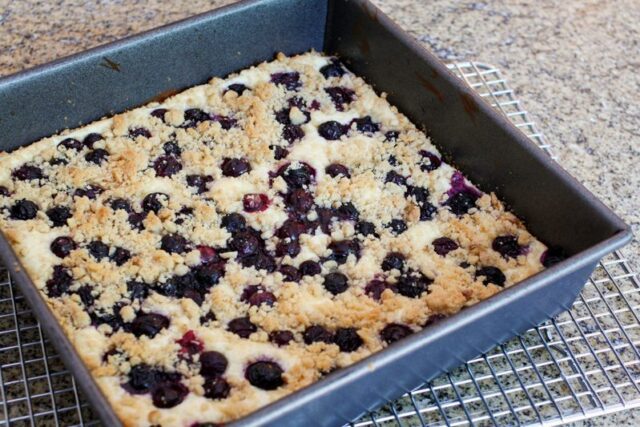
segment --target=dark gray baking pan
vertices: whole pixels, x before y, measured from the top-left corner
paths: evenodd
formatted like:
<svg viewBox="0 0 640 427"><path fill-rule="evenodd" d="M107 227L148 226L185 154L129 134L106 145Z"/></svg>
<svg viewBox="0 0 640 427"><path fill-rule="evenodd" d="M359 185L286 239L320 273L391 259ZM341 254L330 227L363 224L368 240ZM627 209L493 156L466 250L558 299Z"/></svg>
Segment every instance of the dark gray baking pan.
<svg viewBox="0 0 640 427"><path fill-rule="evenodd" d="M575 299L600 258L632 238L628 227L534 145L504 117L499 114L449 72L447 68L366 0L260 0L242 2L8 77L0 80L0 148L10 150L69 127L81 125L109 114L129 109L179 90L274 57L277 51L293 54L313 49L339 55L352 69L381 91L388 92L390 101L418 125L425 127L446 157L486 192L495 191L544 243L565 248L568 259L479 304L434 325L393 346L237 421L234 425L338 425L454 367L568 308ZM0 241L0 255L66 363L106 426L119 425L118 420L17 260L4 237Z"/></svg>

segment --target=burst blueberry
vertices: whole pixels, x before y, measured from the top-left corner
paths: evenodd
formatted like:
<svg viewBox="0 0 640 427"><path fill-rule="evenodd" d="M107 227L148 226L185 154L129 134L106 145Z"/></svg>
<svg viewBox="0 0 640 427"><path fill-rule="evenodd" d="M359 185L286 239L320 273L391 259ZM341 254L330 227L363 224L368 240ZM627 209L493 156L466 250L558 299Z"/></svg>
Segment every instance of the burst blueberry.
<svg viewBox="0 0 640 427"><path fill-rule="evenodd" d="M288 90L296 91L300 88L302 84L300 81L300 76L298 72L280 72L271 74L271 82L277 85L284 86Z"/></svg>
<svg viewBox="0 0 640 427"><path fill-rule="evenodd" d="M361 132L367 134L372 134L380 130L380 125L374 122L370 116L367 116L353 120L356 125L356 129Z"/></svg>
<svg viewBox="0 0 640 427"><path fill-rule="evenodd" d="M457 243L451 239L446 237L442 237L435 239L432 243L434 250L438 255L443 256L447 255L450 252L455 250L459 247Z"/></svg>
<svg viewBox="0 0 640 427"><path fill-rule="evenodd" d="M25 164L20 167L12 171L11 176L15 179L22 181L39 180L44 178L44 174L41 168L33 165Z"/></svg>
<svg viewBox="0 0 640 427"><path fill-rule="evenodd" d="M349 104L353 101L355 96L355 92L349 88L343 87L330 87L325 89L325 91L329 96L334 104L336 109L339 111L344 111L344 106Z"/></svg>

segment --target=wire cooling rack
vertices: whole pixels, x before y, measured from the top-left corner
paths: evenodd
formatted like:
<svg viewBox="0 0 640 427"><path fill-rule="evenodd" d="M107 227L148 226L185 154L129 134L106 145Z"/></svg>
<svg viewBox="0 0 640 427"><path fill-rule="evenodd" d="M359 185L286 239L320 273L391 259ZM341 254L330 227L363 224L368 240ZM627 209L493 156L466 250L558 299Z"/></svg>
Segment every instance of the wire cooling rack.
<svg viewBox="0 0 640 427"><path fill-rule="evenodd" d="M444 375L416 389L351 423L353 427L378 426L557 425L640 406L640 353L637 347L640 337L639 305L640 301L640 283L624 258L617 251L602 260L571 310ZM22 426L95 425L100 424L66 369L6 271L0 269L0 425ZM459 63L449 67L512 121L553 158L553 153L496 68L479 63Z"/></svg>

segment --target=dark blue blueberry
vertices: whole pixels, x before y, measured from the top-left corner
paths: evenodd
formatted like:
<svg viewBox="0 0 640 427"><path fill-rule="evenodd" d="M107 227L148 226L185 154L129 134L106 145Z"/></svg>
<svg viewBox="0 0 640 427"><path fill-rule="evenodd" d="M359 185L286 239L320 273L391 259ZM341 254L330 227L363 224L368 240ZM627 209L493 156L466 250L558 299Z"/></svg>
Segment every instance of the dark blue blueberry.
<svg viewBox="0 0 640 427"><path fill-rule="evenodd" d="M379 131L381 126L377 123L373 122L371 116L367 116L353 120L356 124L356 129L361 132L367 134L371 134Z"/></svg>
<svg viewBox="0 0 640 427"><path fill-rule="evenodd" d="M330 97L335 106L338 111L343 111L345 106L353 101L355 96L355 92L349 88L343 87L330 87L325 89L325 91Z"/></svg>
<svg viewBox="0 0 640 427"><path fill-rule="evenodd" d="M291 189L307 187L313 183L315 179L315 169L305 163L301 163L297 168L290 165L287 165L279 171L279 173Z"/></svg>
<svg viewBox="0 0 640 427"><path fill-rule="evenodd" d="M241 264L245 267L253 267L258 270L265 270L268 272L273 272L277 267L277 265L274 258L263 250L259 250L258 252L249 256L240 259Z"/></svg>
<svg viewBox="0 0 640 427"><path fill-rule="evenodd" d="M392 219L389 223L385 225L394 235L399 235L403 233L407 230L408 226L407 226L406 222L400 219Z"/></svg>
<svg viewBox="0 0 640 427"><path fill-rule="evenodd" d="M284 384L283 374L283 370L277 363L269 361L257 361L248 366L245 372L245 377L251 385L264 390L275 390Z"/></svg>
<svg viewBox="0 0 640 427"><path fill-rule="evenodd" d="M426 292L428 287L433 281L433 280L417 272L409 272L402 275L398 280L396 287L398 293L407 297L414 298L418 298L422 293Z"/></svg>
<svg viewBox="0 0 640 427"><path fill-rule="evenodd" d="M362 346L363 342L362 338L358 334L356 328L340 328L335 331L334 336L334 343L339 347L342 352L351 352L355 351Z"/></svg>
<svg viewBox="0 0 640 427"><path fill-rule="evenodd" d="M99 261L104 258L108 257L110 251L109 246L102 242L97 240L89 243L87 248L91 256L92 256Z"/></svg>
<svg viewBox="0 0 640 427"><path fill-rule="evenodd" d="M169 177L179 172L182 168L182 164L178 158L172 155L164 155L159 157L155 160L153 164L153 168L155 172L157 177Z"/></svg>
<svg viewBox="0 0 640 427"><path fill-rule="evenodd" d="M328 245L328 249L332 252L328 259L336 261L339 264L343 264L348 260L349 255L353 255L358 259L360 255L360 243L356 240L344 240L342 241L336 241L332 242Z"/></svg>
<svg viewBox="0 0 640 427"><path fill-rule="evenodd" d="M219 123L222 129L224 130L228 130L237 125L237 120L233 118L223 115L213 115L211 118L213 121Z"/></svg>
<svg viewBox="0 0 640 427"><path fill-rule="evenodd" d="M385 133L385 141L390 142L395 141L398 139L399 135L399 131L395 130L390 130Z"/></svg>
<svg viewBox="0 0 640 427"><path fill-rule="evenodd" d="M282 136L288 143L292 143L296 141L301 140L305 135L304 131L300 125L286 124L283 128Z"/></svg>
<svg viewBox="0 0 640 427"><path fill-rule="evenodd" d="M484 285L489 285L487 284L492 283L498 286L505 286L506 278L502 271L498 268L493 266L485 266L477 269L475 275L476 278L483 277L482 281Z"/></svg>
<svg viewBox="0 0 640 427"><path fill-rule="evenodd" d="M86 197L91 200L95 199L104 191L103 188L98 185L93 184L89 184L84 187L76 189L74 193L74 197Z"/></svg>
<svg viewBox="0 0 640 427"><path fill-rule="evenodd" d="M21 199L11 206L9 211L11 219L20 220L29 220L35 218L37 214L38 210L38 206L33 202L26 199Z"/></svg>
<svg viewBox="0 0 640 427"><path fill-rule="evenodd" d="M278 271L282 274L285 281L296 282L300 280L301 276L298 270L298 269L293 266L289 265L281 265Z"/></svg>
<svg viewBox="0 0 640 427"><path fill-rule="evenodd" d="M437 211L437 209L435 206L428 202L424 202L420 207L420 221L426 221L432 219L434 215Z"/></svg>
<svg viewBox="0 0 640 427"><path fill-rule="evenodd" d="M229 331L243 338L247 338L253 333L257 331L257 327L252 323L248 317L240 317L232 320L228 323L227 328Z"/></svg>
<svg viewBox="0 0 640 427"><path fill-rule="evenodd" d="M84 144L76 139L72 138L66 138L58 144L58 147L63 147L69 150L73 150L78 151L82 150L84 148Z"/></svg>
<svg viewBox="0 0 640 427"><path fill-rule="evenodd" d="M347 178L351 177L349 170L346 166L337 163L333 163L326 167L325 172L330 176L335 178L341 175Z"/></svg>
<svg viewBox="0 0 640 427"><path fill-rule="evenodd" d="M127 282L127 290L129 294L129 298L133 301L134 300L138 300L142 301L148 296L149 292L149 287L146 283L138 281L133 280Z"/></svg>
<svg viewBox="0 0 640 427"><path fill-rule="evenodd" d="M385 257L382 263L382 270L385 271L396 270L403 271L405 264L405 256L398 252L389 252Z"/></svg>
<svg viewBox="0 0 640 427"><path fill-rule="evenodd" d="M269 340L279 346L287 346L290 342L294 340L294 336L292 332L287 330L277 330L279 331L274 331L269 334Z"/></svg>
<svg viewBox="0 0 640 427"><path fill-rule="evenodd" d="M175 407L184 401L189 392L188 388L179 382L163 382L154 387L152 394L152 401L155 407L163 409Z"/></svg>
<svg viewBox="0 0 640 427"><path fill-rule="evenodd" d="M69 270L65 267L61 265L57 265L53 267L53 273L51 278L47 280L46 284L47 294L50 297L59 297L68 292L69 287L72 284L73 278Z"/></svg>
<svg viewBox="0 0 640 427"><path fill-rule="evenodd" d="M239 257L245 257L257 253L259 249L264 245L260 238L250 231L240 231L231 237L228 243L230 249L237 252Z"/></svg>
<svg viewBox="0 0 640 427"><path fill-rule="evenodd" d="M179 145L174 141L170 141L163 144L163 150L166 155L172 155L178 157L180 156L182 151Z"/></svg>
<svg viewBox="0 0 640 427"><path fill-rule="evenodd" d="M94 143L103 139L103 135L96 133L88 133L83 140L83 144L90 149L93 148Z"/></svg>
<svg viewBox="0 0 640 427"><path fill-rule="evenodd" d="M157 313L139 313L133 321L131 325L131 331L136 337L145 336L152 338L156 336L161 330L167 328L171 321L166 317Z"/></svg>
<svg viewBox="0 0 640 427"><path fill-rule="evenodd" d="M155 192L157 193L151 193L144 197L141 206L144 212L153 212L157 214L164 206L169 200L169 196L164 193Z"/></svg>
<svg viewBox="0 0 640 427"><path fill-rule="evenodd" d="M94 301L94 296L92 295L93 287L89 285L85 285L81 287L76 291L76 292L79 296L81 300L85 307L89 307L93 305Z"/></svg>
<svg viewBox="0 0 640 427"><path fill-rule="evenodd" d="M275 73L271 75L271 82L277 85L283 86L288 90L296 90L300 88L302 84L300 81L300 76L298 72L281 72L279 73Z"/></svg>
<svg viewBox="0 0 640 427"><path fill-rule="evenodd" d="M333 337L332 333L325 328L319 325L313 325L305 329L303 335L303 339L305 344L309 345L316 342L323 342L329 344L333 343Z"/></svg>
<svg viewBox="0 0 640 427"><path fill-rule="evenodd" d="M359 218L359 212L357 208L351 202L347 202L342 204L335 210L336 216L339 220L346 221L357 221Z"/></svg>
<svg viewBox="0 0 640 427"><path fill-rule="evenodd" d="M123 210L128 213L132 212L132 209L129 201L123 198L115 198L110 201L110 205L111 209L115 211L119 210Z"/></svg>
<svg viewBox="0 0 640 427"><path fill-rule="evenodd" d="M525 249L524 247L518 244L518 240L516 236L512 235L503 235L495 238L492 243L492 249L497 252L501 254L505 258L516 258L520 255L524 253Z"/></svg>
<svg viewBox="0 0 640 427"><path fill-rule="evenodd" d="M228 360L222 353L215 351L205 351L200 354L200 374L204 377L208 377L210 378L217 377L223 374L227 368L228 364Z"/></svg>
<svg viewBox="0 0 640 427"><path fill-rule="evenodd" d="M377 301L381 299L382 294L388 287L387 283L381 280L377 279L373 279L366 285L364 291L366 295Z"/></svg>
<svg viewBox="0 0 640 427"><path fill-rule="evenodd" d="M186 180L188 185L195 188L197 194L201 194L207 191L207 184L213 181L213 177L210 175L187 175Z"/></svg>
<svg viewBox="0 0 640 427"><path fill-rule="evenodd" d="M236 83L229 85L226 90L236 92L240 97L246 90L250 90L249 89L246 85L239 83Z"/></svg>
<svg viewBox="0 0 640 427"><path fill-rule="evenodd" d="M317 275L321 273L321 267L319 263L311 260L308 260L303 262L299 265L298 269L302 277L303 276L313 276Z"/></svg>
<svg viewBox="0 0 640 427"><path fill-rule="evenodd" d="M348 131L348 127L343 125L336 121L328 121L323 123L318 126L318 132L320 136L327 140L338 140Z"/></svg>
<svg viewBox="0 0 640 427"><path fill-rule="evenodd" d="M150 138L152 136L151 132L147 129L143 127L138 127L140 128L134 128L129 130L129 136L134 139L140 136L142 136L146 138Z"/></svg>
<svg viewBox="0 0 640 427"><path fill-rule="evenodd" d="M106 161L109 155L107 151L103 149L98 148L88 152L85 156L85 161L99 165L100 165L105 161Z"/></svg>
<svg viewBox="0 0 640 427"><path fill-rule="evenodd" d="M216 400L220 399L224 399L229 396L230 390L230 385L225 379L220 377L214 378L207 378L203 385L204 393L204 397Z"/></svg>
<svg viewBox="0 0 640 427"><path fill-rule="evenodd" d="M20 167L12 171L12 178L22 181L39 180L44 178L43 172L41 168L33 165L24 164Z"/></svg>
<svg viewBox="0 0 640 427"><path fill-rule="evenodd" d="M348 281L347 277L343 274L338 272L334 272L326 275L323 282L323 285L327 291L334 295L337 295L344 292L348 289Z"/></svg>
<svg viewBox="0 0 640 427"><path fill-rule="evenodd" d="M224 275L225 271L224 263L220 262L209 262L196 267L195 272L198 282L206 288L216 285L219 281Z"/></svg>
<svg viewBox="0 0 640 427"><path fill-rule="evenodd" d="M164 108L157 108L159 109L154 109L150 114L151 116L159 119L163 122L164 122L165 114L166 114L168 110Z"/></svg>
<svg viewBox="0 0 640 427"><path fill-rule="evenodd" d="M274 145L272 145L268 147L273 151L274 159L276 160L280 160L285 158L288 156L289 152L288 150L280 146Z"/></svg>
<svg viewBox="0 0 640 427"><path fill-rule="evenodd" d="M388 344L391 344L407 337L413 333L412 329L408 326L402 324L392 323L385 326L380 333L380 336L383 341Z"/></svg>
<svg viewBox="0 0 640 427"><path fill-rule="evenodd" d="M432 243L435 252L440 256L444 256L450 252L455 250L459 247L457 243L451 239L446 237L442 237L434 240Z"/></svg>
<svg viewBox="0 0 640 427"><path fill-rule="evenodd" d="M8 188L4 186L0 186L0 196L4 196L6 197L10 195L11 194Z"/></svg>
<svg viewBox="0 0 640 427"><path fill-rule="evenodd" d="M334 77L339 77L345 74L346 71L338 59L333 58L330 63L320 68L321 74L327 79Z"/></svg>
<svg viewBox="0 0 640 427"><path fill-rule="evenodd" d="M54 227L59 227L67 225L67 220L72 217L72 215L69 208L62 206L56 206L47 210L46 214L52 223Z"/></svg>
<svg viewBox="0 0 640 427"><path fill-rule="evenodd" d="M309 211L312 207L314 203L314 197L308 192L301 188L296 188L289 193L286 198L286 204L288 208L297 213L303 214Z"/></svg>
<svg viewBox="0 0 640 427"><path fill-rule="evenodd" d="M243 230L246 228L246 221L243 215L239 213L231 213L226 215L222 218L221 225L229 232L233 234Z"/></svg>
<svg viewBox="0 0 640 427"><path fill-rule="evenodd" d="M194 108L193 109L189 109L184 112L184 121L181 127L186 128L191 128L195 127L202 122L211 120L211 116L207 113L200 109Z"/></svg>
<svg viewBox="0 0 640 427"><path fill-rule="evenodd" d="M268 306L273 306L277 299L273 293L268 291L262 290L258 290L249 294L246 300L247 303L252 306L260 306L265 303Z"/></svg>
<svg viewBox="0 0 640 427"><path fill-rule="evenodd" d="M418 153L423 157L420 163L420 170L427 172L432 171L440 167L442 163L441 159L433 153L423 150Z"/></svg>
<svg viewBox="0 0 640 427"><path fill-rule="evenodd" d="M365 221L361 221L356 224L356 231L364 236L377 236L376 233L375 226L373 223Z"/></svg>
<svg viewBox="0 0 640 427"><path fill-rule="evenodd" d="M394 155L390 155L387 160L388 163L392 166L398 166L399 164L398 160L397 159Z"/></svg>
<svg viewBox="0 0 640 427"><path fill-rule="evenodd" d="M113 262L118 266L122 266L124 264L131 258L131 254L130 251L124 248L120 247L116 247L113 254L111 254L110 259Z"/></svg>
<svg viewBox="0 0 640 427"><path fill-rule="evenodd" d="M145 212L131 212L128 217L128 221L130 225L133 230L143 230L144 226L143 222L147 215L147 213Z"/></svg>
<svg viewBox="0 0 640 427"><path fill-rule="evenodd" d="M458 216L461 216L465 214L471 209L476 207L476 200L479 198L478 195L470 191L463 190L455 194L447 199L444 204L446 207L447 205L451 212Z"/></svg>
<svg viewBox="0 0 640 427"><path fill-rule="evenodd" d="M300 244L297 240L292 240L290 241L280 241L276 246L275 254L279 257L289 256L293 258L299 254L301 249Z"/></svg>
<svg viewBox="0 0 640 427"><path fill-rule="evenodd" d="M68 256L72 250L76 249L76 244L72 238L68 236L60 236L55 238L51 244L50 249L56 256L60 258L64 258Z"/></svg>
<svg viewBox="0 0 640 427"><path fill-rule="evenodd" d="M161 240L161 249L169 253L176 253L180 254L185 252L189 250L189 243L186 238L180 235L176 234L169 234L163 236Z"/></svg>
<svg viewBox="0 0 640 427"><path fill-rule="evenodd" d="M319 225L322 231L327 234L330 234L331 228L332 223L334 219L334 213L333 209L318 207L316 211L318 219L317 220L317 225Z"/></svg>
<svg viewBox="0 0 640 427"><path fill-rule="evenodd" d="M244 159L231 158L227 158L223 160L221 167L223 175L229 177L238 177L242 175L251 171L251 167L248 161Z"/></svg>
<svg viewBox="0 0 640 427"><path fill-rule="evenodd" d="M401 186L406 185L407 178L397 172L392 170L388 172L385 178L385 182L388 183L393 183Z"/></svg>
<svg viewBox="0 0 640 427"><path fill-rule="evenodd" d="M144 363L140 363L132 367L129 373L129 380L125 386L126 390L134 394L143 394L149 392L157 383L159 375L156 369Z"/></svg>
<svg viewBox="0 0 640 427"><path fill-rule="evenodd" d="M408 185L405 193L405 197L411 198L420 206L421 206L428 202L429 195L429 191L425 188L413 186Z"/></svg>

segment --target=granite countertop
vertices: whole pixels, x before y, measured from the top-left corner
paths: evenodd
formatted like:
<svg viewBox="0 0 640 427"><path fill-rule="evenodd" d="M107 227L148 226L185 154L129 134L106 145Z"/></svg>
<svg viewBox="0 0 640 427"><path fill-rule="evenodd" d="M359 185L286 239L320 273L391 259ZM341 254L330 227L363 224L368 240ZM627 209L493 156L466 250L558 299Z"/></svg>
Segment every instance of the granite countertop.
<svg viewBox="0 0 640 427"><path fill-rule="evenodd" d="M637 168L640 150L640 11L640 3L636 0L599 1L595 0L549 0L533 2L527 0L471 1L436 0L373 0L388 14L412 35L446 61L476 60L498 66L552 146L560 163L572 174L632 226L636 235L640 232L640 173ZM0 0L0 77L150 28L233 2L229 0L192 0L188 2L89 0L23 1ZM632 411L587 422L579 425L637 425L639 412ZM640 265L640 245L637 239L622 251L636 269Z"/></svg>

